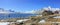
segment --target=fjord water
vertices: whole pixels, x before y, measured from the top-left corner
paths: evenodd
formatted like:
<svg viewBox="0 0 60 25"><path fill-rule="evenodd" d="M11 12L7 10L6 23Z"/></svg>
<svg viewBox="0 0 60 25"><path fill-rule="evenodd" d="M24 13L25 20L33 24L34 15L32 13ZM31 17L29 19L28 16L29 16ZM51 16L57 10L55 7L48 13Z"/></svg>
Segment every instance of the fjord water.
<svg viewBox="0 0 60 25"><path fill-rule="evenodd" d="M6 14L0 13L0 19L4 19L13 18L26 18L31 16L35 16L37 14L33 14L21 13L12 13Z"/></svg>

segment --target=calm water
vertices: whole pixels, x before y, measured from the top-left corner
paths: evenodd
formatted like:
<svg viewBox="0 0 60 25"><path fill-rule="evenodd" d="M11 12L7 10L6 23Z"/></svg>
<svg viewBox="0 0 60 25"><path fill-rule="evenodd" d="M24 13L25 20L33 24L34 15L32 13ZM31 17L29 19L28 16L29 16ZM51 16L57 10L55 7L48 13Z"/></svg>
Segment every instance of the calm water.
<svg viewBox="0 0 60 25"><path fill-rule="evenodd" d="M4 19L11 18L26 18L30 16L35 16L37 14L27 14L15 13L5 14L1 14L0 12L0 19Z"/></svg>

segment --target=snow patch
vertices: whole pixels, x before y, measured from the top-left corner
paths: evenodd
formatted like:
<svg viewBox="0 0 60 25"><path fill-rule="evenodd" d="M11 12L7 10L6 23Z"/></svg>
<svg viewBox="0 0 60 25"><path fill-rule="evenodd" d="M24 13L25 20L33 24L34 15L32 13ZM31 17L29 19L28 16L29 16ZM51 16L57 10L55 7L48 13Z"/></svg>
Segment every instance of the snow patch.
<svg viewBox="0 0 60 25"><path fill-rule="evenodd" d="M24 19L20 20L15 21L17 22L23 22L28 20L30 19Z"/></svg>
<svg viewBox="0 0 60 25"><path fill-rule="evenodd" d="M60 18L60 16L55 16L57 17L53 17L56 18Z"/></svg>
<svg viewBox="0 0 60 25"><path fill-rule="evenodd" d="M8 22L0 22L0 25L8 25L10 23Z"/></svg>
<svg viewBox="0 0 60 25"><path fill-rule="evenodd" d="M42 20L38 23L45 23L45 20Z"/></svg>

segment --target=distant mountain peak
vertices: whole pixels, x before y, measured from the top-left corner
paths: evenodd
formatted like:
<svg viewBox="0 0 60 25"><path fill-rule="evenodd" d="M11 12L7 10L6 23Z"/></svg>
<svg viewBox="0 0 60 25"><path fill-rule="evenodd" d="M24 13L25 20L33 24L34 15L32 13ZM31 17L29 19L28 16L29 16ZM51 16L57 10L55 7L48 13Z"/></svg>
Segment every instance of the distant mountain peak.
<svg viewBox="0 0 60 25"><path fill-rule="evenodd" d="M0 8L0 13L8 13L15 12L13 11L10 9L11 10L6 10L2 8Z"/></svg>

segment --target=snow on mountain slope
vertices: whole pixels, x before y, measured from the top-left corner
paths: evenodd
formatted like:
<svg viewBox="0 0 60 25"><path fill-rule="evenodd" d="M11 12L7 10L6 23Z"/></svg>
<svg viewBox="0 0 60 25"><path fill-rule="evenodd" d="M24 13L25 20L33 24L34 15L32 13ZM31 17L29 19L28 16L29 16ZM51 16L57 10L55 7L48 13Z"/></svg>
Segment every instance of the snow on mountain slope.
<svg viewBox="0 0 60 25"><path fill-rule="evenodd" d="M0 8L0 13L12 13L14 11L10 10L5 10L2 8Z"/></svg>
<svg viewBox="0 0 60 25"><path fill-rule="evenodd" d="M53 8L50 6L46 7L41 8L34 13L41 14L42 14L43 11L46 10L48 11L49 10L53 12L55 11L59 11L60 14L60 8Z"/></svg>

